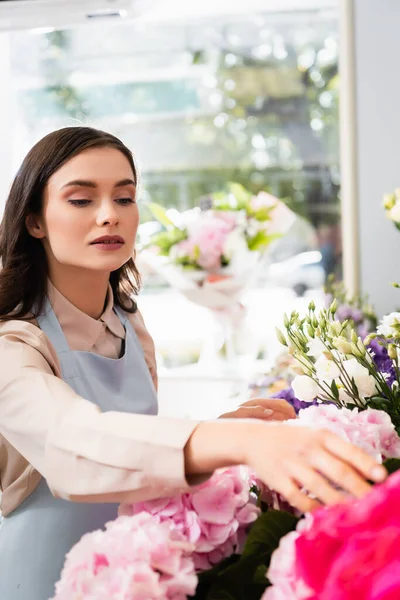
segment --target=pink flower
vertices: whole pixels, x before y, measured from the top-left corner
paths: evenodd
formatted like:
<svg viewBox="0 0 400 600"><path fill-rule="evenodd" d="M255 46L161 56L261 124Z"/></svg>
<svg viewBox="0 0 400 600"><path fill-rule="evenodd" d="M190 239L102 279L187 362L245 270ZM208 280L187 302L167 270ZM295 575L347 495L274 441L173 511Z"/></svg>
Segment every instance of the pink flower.
<svg viewBox="0 0 400 600"><path fill-rule="evenodd" d="M400 472L396 472L382 484L375 486L362 500L350 500L345 503L315 511L305 527L300 522L296 531L283 538L278 549L273 555L268 576L275 587L268 589L263 600L273 600L280 597L285 599L309 598L313 600L329 600L333 598L344 600L395 600L400 597L400 579L398 575L398 567L400 563L400 513L398 509L400 501ZM300 592L294 591L294 595L278 595L283 591L288 580L294 581L296 585L300 585ZM301 595L305 589L309 595Z"/></svg>
<svg viewBox="0 0 400 600"><path fill-rule="evenodd" d="M298 419L287 422L291 425L308 426L314 428L325 428L330 430L346 440L361 448L381 463L383 459L390 457L400 457L400 439L388 415L382 411L371 409L367 409L361 412L356 408L352 410L345 408L339 408L334 405L322 405L312 406L300 410Z"/></svg>
<svg viewBox="0 0 400 600"><path fill-rule="evenodd" d="M282 538L277 549L272 555L267 577L273 585L265 591L262 600L304 600L312 598L312 591L296 573L296 542L300 536L302 531L308 530L312 525L312 516L308 515L298 523L296 531L291 532Z"/></svg>
<svg viewBox="0 0 400 600"><path fill-rule="evenodd" d="M253 211L258 211L264 209L270 209L274 207L278 204L279 200L271 194L266 192L262 191L257 194L258 195L251 198L250 205Z"/></svg>
<svg viewBox="0 0 400 600"><path fill-rule="evenodd" d="M234 228L233 222L227 222L225 218L221 218L211 214L205 213L188 227L189 236L187 241L193 250L194 256L197 260L199 266L206 270L216 270L220 268L225 242L228 235ZM197 257L194 255L198 253Z"/></svg>
<svg viewBox="0 0 400 600"><path fill-rule="evenodd" d="M193 558L197 570L205 570L236 551L240 551L249 524L256 520L260 511L254 504L250 494L250 482L248 470L241 467L236 467L218 471L206 482L196 488L190 493L186 493L177 498L150 501L127 506L121 506L120 514L135 514L145 511L153 516L159 523L168 523L195 546Z"/></svg>
<svg viewBox="0 0 400 600"><path fill-rule="evenodd" d="M194 593L197 585L197 579L191 554L193 548L182 534L171 529L168 523L160 523L148 513L141 513L131 517L122 516L106 525L106 531L98 531L85 535L72 549L67 556L60 580L56 585L56 592L53 600L108 600L113 597L122 600L147 600L164 599L183 600Z"/></svg>

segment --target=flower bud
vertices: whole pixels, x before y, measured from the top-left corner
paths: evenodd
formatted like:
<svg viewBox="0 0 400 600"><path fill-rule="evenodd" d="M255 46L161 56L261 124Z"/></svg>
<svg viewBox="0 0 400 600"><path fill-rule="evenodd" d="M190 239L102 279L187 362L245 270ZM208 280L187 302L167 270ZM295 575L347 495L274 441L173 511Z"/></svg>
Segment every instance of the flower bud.
<svg viewBox="0 0 400 600"><path fill-rule="evenodd" d="M359 339L358 337L357 346L358 350L359 348L360 355L364 356L366 352L366 349L364 344L360 337Z"/></svg>
<svg viewBox="0 0 400 600"><path fill-rule="evenodd" d="M397 352L397 347L393 344L389 344L388 349L387 349L389 357L393 360L397 360L398 357Z"/></svg>
<svg viewBox="0 0 400 600"><path fill-rule="evenodd" d="M396 201L396 195L394 194L384 194L383 199L383 205L386 210L390 210L394 205Z"/></svg>
<svg viewBox="0 0 400 600"><path fill-rule="evenodd" d="M280 344L284 345L282 346L287 346L287 342L285 337L283 333L281 332L279 328L277 328L275 329L277 338Z"/></svg>
<svg viewBox="0 0 400 600"><path fill-rule="evenodd" d="M345 337L341 336L335 340L334 339L333 344L338 350L344 354L351 354L351 349L352 351L351 345Z"/></svg>
<svg viewBox="0 0 400 600"><path fill-rule="evenodd" d="M329 308L329 309L333 316L336 312L338 307L338 303L336 299L336 297L331 304Z"/></svg>

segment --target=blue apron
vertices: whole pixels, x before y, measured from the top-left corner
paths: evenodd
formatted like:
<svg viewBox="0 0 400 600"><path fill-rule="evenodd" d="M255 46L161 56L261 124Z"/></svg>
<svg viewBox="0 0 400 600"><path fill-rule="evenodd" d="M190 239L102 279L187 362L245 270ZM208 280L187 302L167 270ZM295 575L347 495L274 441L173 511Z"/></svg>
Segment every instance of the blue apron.
<svg viewBox="0 0 400 600"><path fill-rule="evenodd" d="M55 583L59 578L66 554L77 541L86 533L103 527L105 523L116 518L118 505L109 503L78 503L55 499L52 495L46 482L43 478L35 491L13 512L2 520L0 528L0 600L47 600L53 596ZM158 406L156 391L138 338L125 313L118 308L114 308L125 329L125 343L121 358L111 359L87 352L70 350L60 325L48 301L44 313L37 319L40 327L54 346L60 361L63 379L78 394L99 406L103 412L112 411L157 415Z"/></svg>

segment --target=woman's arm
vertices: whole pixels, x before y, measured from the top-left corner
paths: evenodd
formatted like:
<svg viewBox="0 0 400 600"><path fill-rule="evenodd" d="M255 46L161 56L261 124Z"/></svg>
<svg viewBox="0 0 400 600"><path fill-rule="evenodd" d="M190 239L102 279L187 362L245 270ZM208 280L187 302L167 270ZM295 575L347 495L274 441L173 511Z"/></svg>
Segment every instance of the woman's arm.
<svg viewBox="0 0 400 600"><path fill-rule="evenodd" d="M0 433L47 481L54 495L72 500L92 502L124 502L171 494L188 486L184 466L184 447L198 422L115 412L102 413L96 405L77 395L67 384L54 374L57 370L51 347L43 333L36 327L28 323L11 321L0 325ZM0 469L8 471L6 481L13 481L12 469L15 462L0 452Z"/></svg>
<svg viewBox="0 0 400 600"><path fill-rule="evenodd" d="M237 420L203 422L196 427L185 448L186 473L199 473L210 472L217 468L237 464L245 464L252 468L261 480L272 489L280 493L293 505L303 511L309 511L322 503L330 504L343 500L344 496L335 485L357 497L363 496L370 488L366 480L381 481L386 477L385 469L361 450L355 447L328 431L254 420ZM301 491L306 490L320 501L318 502Z"/></svg>
<svg viewBox="0 0 400 600"><path fill-rule="evenodd" d="M188 488L187 477L212 473L216 468L238 464L248 464L264 482L287 497L294 505L304 509L316 504L298 490L303 486L327 503L337 500L339 495L322 475L359 497L369 489L365 479L378 480L385 476L380 467L364 453L330 433L254 420L226 419L203 423L143 415L112 412L102 413L96 405L75 394L69 386L53 373L49 360L49 346L43 333L31 324L0 324L0 434L45 477L53 494L71 500L93 502L130 502L178 493Z"/></svg>

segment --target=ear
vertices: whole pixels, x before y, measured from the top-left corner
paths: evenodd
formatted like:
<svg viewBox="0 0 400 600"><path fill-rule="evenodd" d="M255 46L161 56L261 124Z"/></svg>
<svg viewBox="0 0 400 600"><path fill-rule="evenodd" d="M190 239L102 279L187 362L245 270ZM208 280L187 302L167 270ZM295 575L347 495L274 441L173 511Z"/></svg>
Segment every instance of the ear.
<svg viewBox="0 0 400 600"><path fill-rule="evenodd" d="M45 232L39 216L32 213L26 219L25 224L29 234L34 238L41 239L45 237Z"/></svg>

